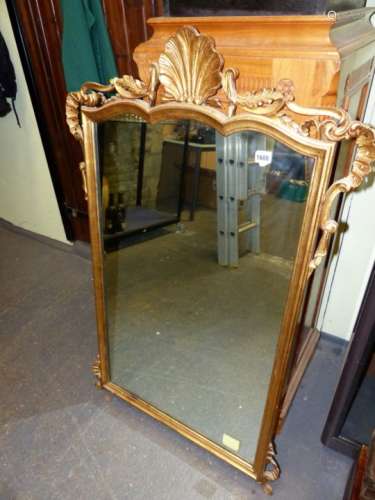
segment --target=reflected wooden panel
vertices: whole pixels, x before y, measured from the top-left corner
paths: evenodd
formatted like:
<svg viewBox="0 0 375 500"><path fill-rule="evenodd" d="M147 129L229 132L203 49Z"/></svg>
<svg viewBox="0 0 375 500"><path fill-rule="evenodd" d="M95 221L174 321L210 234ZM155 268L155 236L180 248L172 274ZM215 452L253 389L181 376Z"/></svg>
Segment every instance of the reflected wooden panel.
<svg viewBox="0 0 375 500"><path fill-rule="evenodd" d="M106 253L104 278L106 291L110 376L112 381L245 460L254 460L278 337L313 168L313 160L299 154L272 138L256 132L242 132L225 137L199 122L169 120L147 126L141 119L128 115L99 125L100 146L99 151L103 196L102 215ZM202 188L200 184L205 177L210 180ZM109 244L116 236L118 245Z"/></svg>

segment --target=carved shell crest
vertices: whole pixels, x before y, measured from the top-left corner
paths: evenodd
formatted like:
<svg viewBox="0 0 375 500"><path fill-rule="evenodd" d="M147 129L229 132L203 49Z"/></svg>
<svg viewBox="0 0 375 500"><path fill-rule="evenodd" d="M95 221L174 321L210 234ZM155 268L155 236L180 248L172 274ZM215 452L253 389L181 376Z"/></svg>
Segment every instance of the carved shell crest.
<svg viewBox="0 0 375 500"><path fill-rule="evenodd" d="M163 85L165 90L162 100L193 103L198 105L203 104L218 91L221 85L221 72L224 62L222 56L216 51L214 42L211 37L203 36L193 27L184 27L166 42L165 51L159 58L160 81Z"/></svg>

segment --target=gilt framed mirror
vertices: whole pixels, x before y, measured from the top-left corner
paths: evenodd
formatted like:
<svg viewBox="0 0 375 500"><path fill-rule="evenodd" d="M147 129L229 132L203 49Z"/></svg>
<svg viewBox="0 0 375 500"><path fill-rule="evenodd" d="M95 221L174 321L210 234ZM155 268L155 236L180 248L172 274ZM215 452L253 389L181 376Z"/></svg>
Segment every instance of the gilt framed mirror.
<svg viewBox="0 0 375 500"><path fill-rule="evenodd" d="M375 154L373 129L351 119L345 111L334 109L307 109L294 102L292 81L282 80L276 88L241 94L236 91L237 69L227 68L212 39L186 25L170 38L158 60L151 65L148 83L126 76L114 79L106 86L90 82L67 96L67 122L74 137L82 143L85 160L80 164L89 210L98 335L98 357L93 367L98 385L134 405L258 481L269 494L272 490L269 483L279 477L280 469L275 457L274 440L295 344L296 328L308 280L326 253L338 223L330 218L330 209L338 194L357 188L370 170ZM329 186L336 147L341 140L356 140L357 152L350 174Z"/></svg>

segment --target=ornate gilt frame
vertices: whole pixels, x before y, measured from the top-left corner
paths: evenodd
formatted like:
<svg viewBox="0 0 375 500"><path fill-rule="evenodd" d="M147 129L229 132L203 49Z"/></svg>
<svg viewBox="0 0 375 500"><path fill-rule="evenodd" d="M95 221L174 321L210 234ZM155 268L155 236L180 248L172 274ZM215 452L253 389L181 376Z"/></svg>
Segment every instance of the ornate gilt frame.
<svg viewBox="0 0 375 500"><path fill-rule="evenodd" d="M85 161L80 164L83 180L83 188L88 200L96 306L99 353L93 368L98 386L106 389L162 422L260 482L269 494L272 490L268 482L278 479L280 472L272 442L276 430L288 366L292 355L292 348L298 313L302 303L304 290L311 275L327 253L330 239L337 229L338 223L330 217L330 210L333 202L339 193L348 192L358 187L371 170L375 155L375 130L351 118L344 110L329 108L304 108L294 102L293 83L287 80L280 81L277 87L239 95L236 90L237 70L232 68L224 69L224 58L218 53L212 39L199 33L194 27L185 26L168 40L158 62L151 64L149 82L145 83L128 75L112 79L108 85L86 82L79 91L68 94L66 105L67 122L71 132L83 147ZM100 231L101 221L97 173L96 124L123 113L135 113L150 123L172 118L195 119L215 128L224 135L248 129L268 134L299 152L315 158L315 165L280 334L254 463L247 462L114 383L110 381L103 280L103 244ZM327 190L337 143L345 139L355 139L357 148L351 171L346 177L333 183Z"/></svg>

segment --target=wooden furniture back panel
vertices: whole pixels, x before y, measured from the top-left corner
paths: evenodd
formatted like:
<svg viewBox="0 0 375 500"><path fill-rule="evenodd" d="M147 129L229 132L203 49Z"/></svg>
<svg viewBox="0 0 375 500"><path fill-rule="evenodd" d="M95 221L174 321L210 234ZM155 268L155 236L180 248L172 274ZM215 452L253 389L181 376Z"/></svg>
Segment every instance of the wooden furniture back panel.
<svg viewBox="0 0 375 500"><path fill-rule="evenodd" d="M162 0L123 0L119 1L107 0L102 0L103 7L115 57L119 74L129 74L138 75L137 67L133 60L132 55L136 46L148 39L151 35L152 30L147 23L147 18L162 15Z"/></svg>

